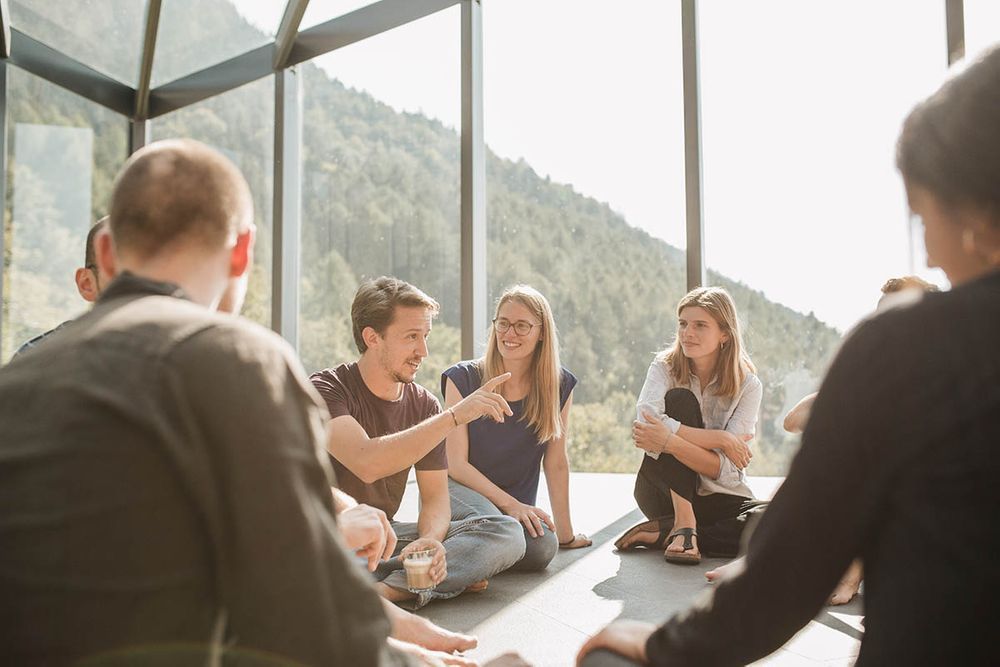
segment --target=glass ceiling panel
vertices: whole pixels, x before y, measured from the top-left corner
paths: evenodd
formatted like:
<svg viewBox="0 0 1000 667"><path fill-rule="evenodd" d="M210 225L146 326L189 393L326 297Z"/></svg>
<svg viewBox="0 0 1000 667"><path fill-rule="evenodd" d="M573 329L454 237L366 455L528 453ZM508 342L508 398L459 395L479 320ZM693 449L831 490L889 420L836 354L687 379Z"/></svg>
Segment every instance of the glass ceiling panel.
<svg viewBox="0 0 1000 667"><path fill-rule="evenodd" d="M310 0L300 25L300 31L338 17L368 5L373 4L374 0Z"/></svg>
<svg viewBox="0 0 1000 667"><path fill-rule="evenodd" d="M286 0L163 0L153 68L152 87L156 87L239 55L273 41L285 9Z"/></svg>
<svg viewBox="0 0 1000 667"><path fill-rule="evenodd" d="M50 0L10 0L11 25L32 37L98 71L134 87L138 80L146 14L147 0L74 0L70 2L54 2Z"/></svg>

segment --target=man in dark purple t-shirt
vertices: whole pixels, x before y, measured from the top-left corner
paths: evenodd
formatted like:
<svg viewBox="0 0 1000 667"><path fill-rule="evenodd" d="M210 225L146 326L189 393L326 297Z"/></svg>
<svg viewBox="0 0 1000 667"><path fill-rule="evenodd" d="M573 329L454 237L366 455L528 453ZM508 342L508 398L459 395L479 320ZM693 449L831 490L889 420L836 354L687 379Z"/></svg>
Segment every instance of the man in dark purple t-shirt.
<svg viewBox="0 0 1000 667"><path fill-rule="evenodd" d="M330 414L327 447L341 489L363 503L382 509L392 520L402 500L410 468L415 465L421 512L416 523L391 522L399 540L394 557L380 564L375 573L380 594L393 601L413 600L418 608L432 599L453 597L468 589L483 589L488 578L514 564L523 556L525 545L519 522L507 516L469 518L462 508L452 508L449 500L447 462L444 439L452 429L485 416L500 421L513 413L495 389L509 374L495 378L444 413L435 397L413 381L423 358L428 354L427 339L439 304L414 286L397 279L384 277L361 284L351 307L354 339L361 355L358 361L314 373L310 378L326 403ZM428 548L437 551L430 572L437 588L416 595L408 591L399 555Z"/></svg>

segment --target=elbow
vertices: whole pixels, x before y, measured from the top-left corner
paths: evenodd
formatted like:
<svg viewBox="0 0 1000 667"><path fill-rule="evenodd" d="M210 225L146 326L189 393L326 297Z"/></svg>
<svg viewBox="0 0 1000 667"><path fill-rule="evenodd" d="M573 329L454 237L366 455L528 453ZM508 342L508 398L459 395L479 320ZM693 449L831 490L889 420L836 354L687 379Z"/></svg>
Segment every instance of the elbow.
<svg viewBox="0 0 1000 667"><path fill-rule="evenodd" d="M558 474L568 474L569 468L568 458L565 456L561 456L557 457L547 457L543 462L543 469L547 477Z"/></svg>
<svg viewBox="0 0 1000 667"><path fill-rule="evenodd" d="M386 476L374 466L370 464L366 464L353 468L349 468L352 473L365 484L371 484Z"/></svg>
<svg viewBox="0 0 1000 667"><path fill-rule="evenodd" d="M383 477L373 471L367 471L357 477L365 484L373 484Z"/></svg>
<svg viewBox="0 0 1000 667"><path fill-rule="evenodd" d="M783 427L785 431L793 434L800 433L802 429L796 416L792 414L788 414L783 421Z"/></svg>

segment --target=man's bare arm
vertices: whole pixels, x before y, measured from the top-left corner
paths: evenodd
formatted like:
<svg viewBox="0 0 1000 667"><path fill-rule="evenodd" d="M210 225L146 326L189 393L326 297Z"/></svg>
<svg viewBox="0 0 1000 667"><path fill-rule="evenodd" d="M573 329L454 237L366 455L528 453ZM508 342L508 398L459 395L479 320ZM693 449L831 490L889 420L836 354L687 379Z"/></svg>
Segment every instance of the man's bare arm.
<svg viewBox="0 0 1000 667"><path fill-rule="evenodd" d="M330 420L327 430L327 451L365 483L371 483L405 469L420 460L438 444L459 424L466 424L485 416L499 422L513 414L508 404L494 389L510 376L506 373L491 380L447 411L437 414L406 430L372 439L352 416L343 415Z"/></svg>

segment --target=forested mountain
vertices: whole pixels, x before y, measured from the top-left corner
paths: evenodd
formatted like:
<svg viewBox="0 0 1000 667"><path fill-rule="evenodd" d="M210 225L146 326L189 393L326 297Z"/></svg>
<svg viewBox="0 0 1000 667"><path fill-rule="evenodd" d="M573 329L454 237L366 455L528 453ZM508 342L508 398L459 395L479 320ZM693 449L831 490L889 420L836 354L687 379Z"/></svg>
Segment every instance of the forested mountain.
<svg viewBox="0 0 1000 667"><path fill-rule="evenodd" d="M365 93L347 87L313 64L300 66L305 91L301 311L301 355L308 370L355 358L349 319L349 304L360 279L393 273L420 286L441 302L443 309L430 340L431 354L418 379L436 391L440 370L459 359L459 139L456 131L419 114L399 113ZM573 469L634 471L639 457L629 438L635 399L652 356L673 339L676 303L685 291L684 253L634 227L606 205L536 173L529 164L487 155L488 278L491 297L513 282L530 283L548 296L556 313L565 364L580 378L569 432ZM747 331L748 345L766 389L752 474L783 474L798 441L780 431L782 412L816 385L840 335L816 319L767 300L761 292L711 272L711 284L723 285L734 295ZM154 137L189 136L222 148L246 173L254 191L261 234L247 315L268 322L272 152L273 84L267 79L153 121ZM92 215L102 215L121 143L102 134L118 136L119 128L108 126L106 113L19 73L9 95L12 128L17 124L65 125L96 129L95 149L110 153L95 160ZM55 211L32 218L33 232L6 210L4 359L14 341L26 338L45 316L32 316L31 310L54 310L51 300L34 299L23 309L8 309L12 292L37 283L53 265L21 260L17 235L33 234L45 246L69 223ZM223 0L186 0L170 4L174 15L201 17L185 28L199 48L172 52L171 57L197 58L211 64L221 25L245 42L264 39ZM78 229L62 248L48 251L66 273L77 265ZM8 192L29 186L8 178ZM54 208L39 193L37 210Z"/></svg>

